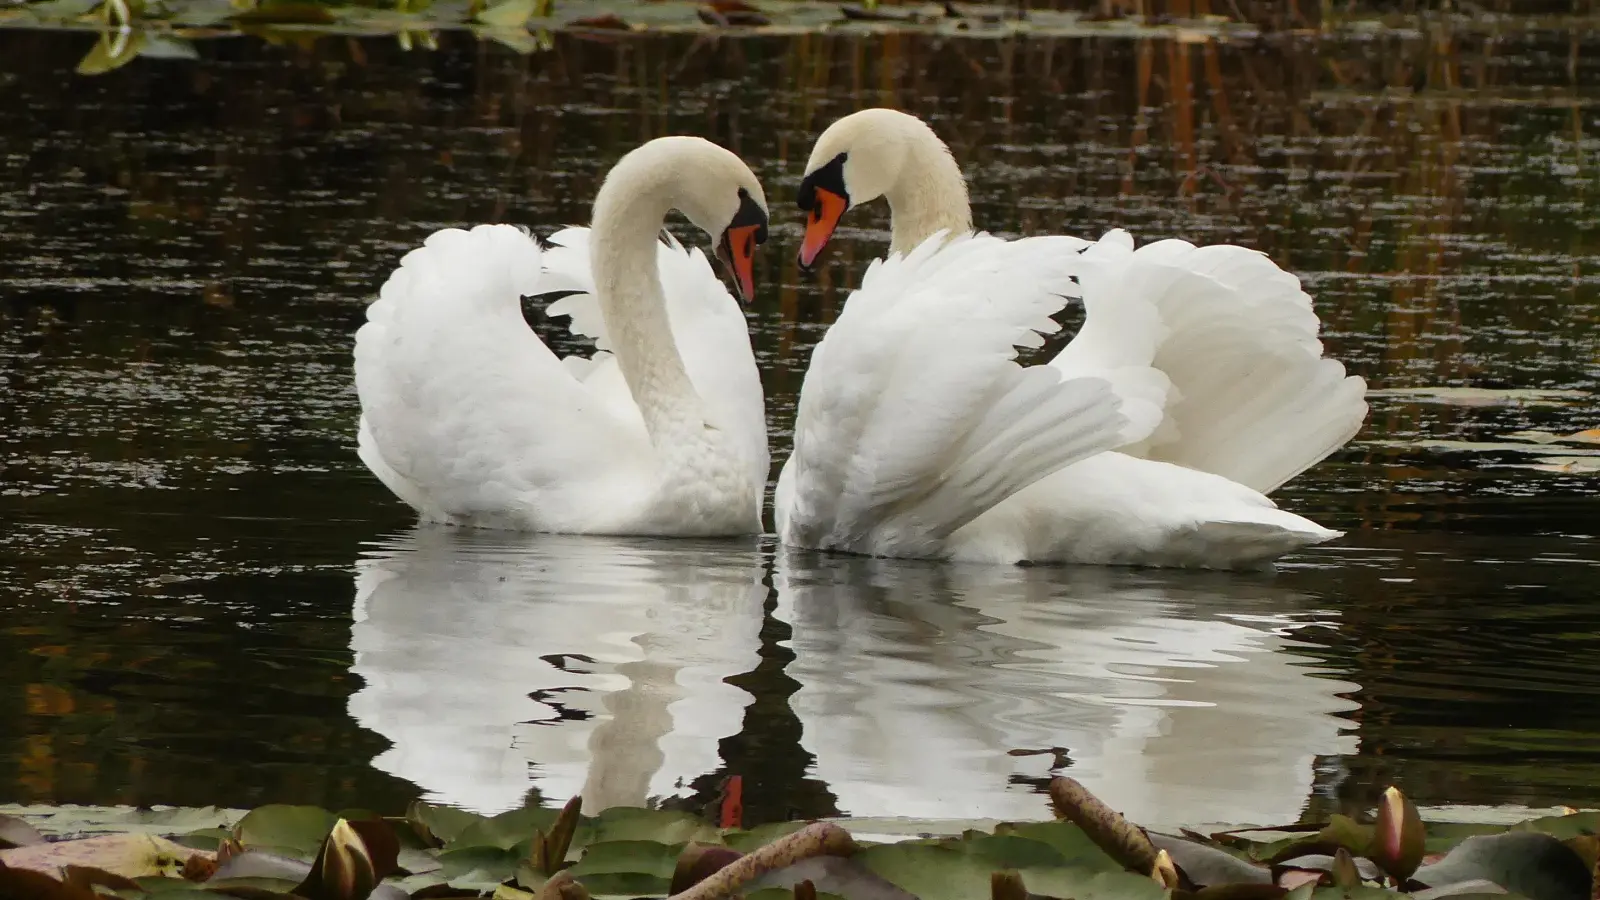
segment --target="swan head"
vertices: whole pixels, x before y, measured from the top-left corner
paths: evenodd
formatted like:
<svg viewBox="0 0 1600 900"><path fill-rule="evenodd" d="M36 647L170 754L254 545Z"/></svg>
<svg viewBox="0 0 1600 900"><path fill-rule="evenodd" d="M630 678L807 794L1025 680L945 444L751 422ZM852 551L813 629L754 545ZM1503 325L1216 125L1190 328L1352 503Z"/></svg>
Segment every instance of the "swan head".
<svg viewBox="0 0 1600 900"><path fill-rule="evenodd" d="M754 173L736 154L712 142L698 137L670 136L649 141L621 159L608 179L629 180L636 178L649 181L663 194L666 204L680 212L715 241L716 255L733 277L740 300L749 303L754 297L753 261L756 248L768 239L768 208L763 189Z"/></svg>
<svg viewBox="0 0 1600 900"><path fill-rule="evenodd" d="M798 205L807 215L807 228L798 260L802 271L810 271L830 240L844 214L852 207L873 201L900 188L903 176L919 177L924 171L913 158L920 151L934 150L949 160L949 149L925 122L913 115L886 108L873 108L855 112L834 122L819 136L811 153L797 196ZM963 183L961 203L966 204Z"/></svg>

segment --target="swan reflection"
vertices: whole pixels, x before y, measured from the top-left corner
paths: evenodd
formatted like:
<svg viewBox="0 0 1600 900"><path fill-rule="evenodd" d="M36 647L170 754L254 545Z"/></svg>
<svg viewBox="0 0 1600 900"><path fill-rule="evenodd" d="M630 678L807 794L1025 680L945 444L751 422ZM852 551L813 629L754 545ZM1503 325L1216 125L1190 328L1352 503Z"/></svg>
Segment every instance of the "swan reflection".
<svg viewBox="0 0 1600 900"><path fill-rule="evenodd" d="M1317 757L1355 752L1353 724L1340 716L1358 705L1338 695L1357 686L1320 676L1307 657L1295 655L1296 632L1331 615L1309 597L1277 586L1268 576L1083 568L973 567L839 557L784 550L777 561L778 616L791 624L794 660L786 670L801 686L791 699L818 777L828 785L845 814L942 819L1039 819L1050 815L1042 787L1051 771L1072 775L1136 822L1165 826L1223 821L1284 822L1297 820L1311 792Z"/></svg>
<svg viewBox="0 0 1600 900"><path fill-rule="evenodd" d="M375 767L420 785L427 799L486 813L522 806L531 789L554 803L581 792L586 813L686 792L690 780L719 768L718 740L738 732L751 696L723 679L755 668L766 588L756 542L693 542L490 534L422 527L358 560L352 633L353 671L366 683L348 702L352 718L395 744L374 760Z"/></svg>

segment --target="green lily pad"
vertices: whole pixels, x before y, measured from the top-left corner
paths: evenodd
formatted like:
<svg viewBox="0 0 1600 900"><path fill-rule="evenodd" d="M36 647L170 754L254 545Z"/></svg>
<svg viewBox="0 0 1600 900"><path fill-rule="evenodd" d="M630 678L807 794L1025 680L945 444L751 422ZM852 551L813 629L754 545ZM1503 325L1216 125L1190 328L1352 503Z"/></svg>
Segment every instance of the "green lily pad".
<svg viewBox="0 0 1600 900"><path fill-rule="evenodd" d="M1108 872L1090 873L1078 868L1057 868L1053 869L1022 869L1017 871L1032 894L1050 897L1072 898L1076 900L1166 900L1167 892L1150 878L1126 872Z"/></svg>
<svg viewBox="0 0 1600 900"><path fill-rule="evenodd" d="M447 806L440 806L417 801L408 808L406 819L415 826L419 826L441 844L447 844L453 841L469 826L487 820L484 816Z"/></svg>
<svg viewBox="0 0 1600 900"><path fill-rule="evenodd" d="M749 830L731 829L721 834L722 842L732 849L745 853L799 830L809 823L802 821L789 821L765 824Z"/></svg>
<svg viewBox="0 0 1600 900"><path fill-rule="evenodd" d="M43 843L45 838L39 831L26 821L12 816L0 815L0 849L6 849L34 844Z"/></svg>
<svg viewBox="0 0 1600 900"><path fill-rule="evenodd" d="M1120 871L1121 867L1107 854L1077 825L1066 821L1017 824L1006 823L996 827L995 834L1000 835L1013 835L1047 844L1055 849L1069 864L1086 866L1096 871Z"/></svg>
<svg viewBox="0 0 1600 900"><path fill-rule="evenodd" d="M1512 830L1501 834L1467 838L1436 863L1420 867L1413 876L1414 880L1433 888L1482 879L1534 900L1590 900L1594 876L1576 852L1551 835L1531 830Z"/></svg>
<svg viewBox="0 0 1600 900"><path fill-rule="evenodd" d="M490 818L477 818L460 829L446 844L447 849L457 849L469 847L489 847L508 849L529 842L536 831L549 831L559 814L558 810L535 807L529 807L505 812Z"/></svg>
<svg viewBox="0 0 1600 900"><path fill-rule="evenodd" d="M535 11L537 0L504 0L481 11L476 17L477 21L490 27L503 29L522 28Z"/></svg>
<svg viewBox="0 0 1600 900"><path fill-rule="evenodd" d="M292 855L314 857L337 820L333 814L318 807L271 804L254 809L234 826L234 834L244 847L266 850L273 849L287 850Z"/></svg>
<svg viewBox="0 0 1600 900"><path fill-rule="evenodd" d="M645 873L625 872L591 874L578 880L593 898L612 897L632 898L667 894L670 880Z"/></svg>
<svg viewBox="0 0 1600 900"><path fill-rule="evenodd" d="M961 840L946 840L940 845L965 853L990 870L1059 867L1068 864L1067 858L1052 845L1013 834L1005 835L974 835Z"/></svg>
<svg viewBox="0 0 1600 900"><path fill-rule="evenodd" d="M587 876L595 874L638 873L647 874L670 881L684 845L669 845L651 841L624 840L593 843L586 847L580 860L569 868L572 875L587 883Z"/></svg>
<svg viewBox="0 0 1600 900"><path fill-rule="evenodd" d="M470 846L441 852L438 858L441 866L440 875L452 887L476 890L490 890L512 878L524 856L516 850L487 846Z"/></svg>
<svg viewBox="0 0 1600 900"><path fill-rule="evenodd" d="M78 64L76 72L82 75L104 74L127 64L137 57L146 37L143 32L114 31L102 33L94 45Z"/></svg>
<svg viewBox="0 0 1600 900"><path fill-rule="evenodd" d="M871 846L852 857L853 861L922 900L968 900L988 895L990 891L992 868L976 857L947 847L913 842Z"/></svg>
<svg viewBox="0 0 1600 900"><path fill-rule="evenodd" d="M1199 887L1229 884L1272 884L1271 872L1264 866L1250 862L1223 849L1199 842L1151 832L1148 836L1156 847L1167 852L1177 868Z"/></svg>
<svg viewBox="0 0 1600 900"><path fill-rule="evenodd" d="M719 833L708 821L684 812L618 807L602 811L598 816L579 825L573 843L575 847L596 843L615 841L653 841L664 844L685 844L691 841L719 843Z"/></svg>

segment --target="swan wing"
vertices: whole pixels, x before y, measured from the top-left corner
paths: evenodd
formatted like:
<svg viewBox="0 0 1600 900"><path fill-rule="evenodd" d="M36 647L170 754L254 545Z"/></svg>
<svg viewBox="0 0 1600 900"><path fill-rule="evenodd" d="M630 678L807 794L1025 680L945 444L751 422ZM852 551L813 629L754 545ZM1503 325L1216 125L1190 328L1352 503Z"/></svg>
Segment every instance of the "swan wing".
<svg viewBox="0 0 1600 900"><path fill-rule="evenodd" d="M769 467L764 396L745 314L700 249L688 249L664 230L657 251L658 270L674 339L695 390L717 425L734 437L750 467L751 480L759 485L767 480ZM569 317L571 332L592 338L601 351L611 346L596 297L589 253L590 229L572 226L549 237L544 256L547 283L542 290L574 292L548 305L546 315ZM601 364L616 368L606 353Z"/></svg>
<svg viewBox="0 0 1600 900"><path fill-rule="evenodd" d="M1298 279L1260 252L1233 245L1196 246L1181 240L1163 240L1135 249L1126 231L1114 230L1084 253L1082 284L1087 315L1083 331L1051 364L1068 373L1118 360L1152 364L1170 379L1173 391L1160 422L1145 439L1123 448L1126 452L1219 475L1268 493L1343 446L1358 432L1367 415L1364 379L1346 374L1342 363L1323 356L1319 320ZM1152 304L1159 323L1147 319Z"/></svg>
<svg viewBox="0 0 1600 900"><path fill-rule="evenodd" d="M813 354L803 385L795 426L795 448L780 477L776 515L783 540L801 546L900 556L935 555L945 537L1001 500L1053 470L1127 440L1130 425L1113 384L1103 377L1068 377L1046 366L1023 367L1016 362L1017 347L1038 347L1058 327L1049 317L1065 304L1082 241L1062 236L1006 241L987 235L965 235L946 241L941 232L908 254L874 262Z"/></svg>
<svg viewBox="0 0 1600 900"><path fill-rule="evenodd" d="M378 477L425 519L553 531L605 530L605 518L626 513L627 499L645 490L630 480L645 477L651 461L648 439L637 416L619 415L603 389L587 383L597 376L568 368L528 327L522 316L521 297L547 291L540 246L525 230L509 225L481 225L470 230L440 230L404 257L370 306L355 343L355 375L362 408L359 454Z"/></svg>

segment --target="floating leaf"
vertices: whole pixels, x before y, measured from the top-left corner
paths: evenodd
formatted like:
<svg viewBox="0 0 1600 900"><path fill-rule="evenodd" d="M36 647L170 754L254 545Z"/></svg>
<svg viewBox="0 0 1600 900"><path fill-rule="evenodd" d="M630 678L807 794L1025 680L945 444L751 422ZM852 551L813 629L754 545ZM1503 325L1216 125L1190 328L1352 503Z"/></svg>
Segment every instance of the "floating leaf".
<svg viewBox="0 0 1600 900"><path fill-rule="evenodd" d="M124 65L136 58L145 38L143 32L132 32L125 30L102 32L95 44L79 63L75 71L81 75L95 75L107 73Z"/></svg>
<svg viewBox="0 0 1600 900"><path fill-rule="evenodd" d="M258 808L249 813L234 826L233 834L246 849L261 849L285 851L308 859L318 854L324 841L338 820L332 813L317 807L276 804L270 804Z"/></svg>
<svg viewBox="0 0 1600 900"><path fill-rule="evenodd" d="M548 830L554 825L559 811L538 807L528 807L509 811L489 818L478 818L467 824L446 843L447 850L468 847L490 847L507 849L531 842L536 832Z"/></svg>
<svg viewBox="0 0 1600 900"><path fill-rule="evenodd" d="M717 842L718 832L710 823L696 816L680 811L613 807L603 811L593 819L579 827L577 840L580 845L611 841L641 840L680 845L693 841Z"/></svg>
<svg viewBox="0 0 1600 900"><path fill-rule="evenodd" d="M1590 900L1593 884L1592 873L1578 854L1555 837L1534 831L1511 830L1502 834L1467 838L1438 862L1418 868L1411 878L1416 882L1435 888L1484 879L1532 900Z"/></svg>
<svg viewBox="0 0 1600 900"><path fill-rule="evenodd" d="M663 889L674 874L682 847L649 841L612 841L587 845L579 861L568 870L586 884L590 874L638 873L648 874L661 879Z"/></svg>
<svg viewBox="0 0 1600 900"><path fill-rule="evenodd" d="M422 801L415 801L408 808L405 818L421 836L432 839L429 843L446 844L456 839L468 826L487 820L482 816L452 807L429 804Z"/></svg>
<svg viewBox="0 0 1600 900"><path fill-rule="evenodd" d="M943 846L934 846L912 842L869 846L851 859L921 900L967 900L984 896L990 889L990 867L969 855Z"/></svg>
<svg viewBox="0 0 1600 900"><path fill-rule="evenodd" d="M45 840L42 834L25 820L6 815L0 815L0 849L5 849L41 843Z"/></svg>
<svg viewBox="0 0 1600 900"><path fill-rule="evenodd" d="M802 821L787 821L766 824L747 830L738 829L726 831L721 835L722 842L727 846L742 852L747 852L781 837L799 830L809 824Z"/></svg>
<svg viewBox="0 0 1600 900"><path fill-rule="evenodd" d="M1125 872L1111 872L1087 873L1080 869L1061 868L1044 870L1022 870L1018 873L1032 894L1048 897L1069 897L1075 900L1165 900L1170 893L1149 878ZM1200 895L1209 900L1210 895Z"/></svg>
<svg viewBox="0 0 1600 900"><path fill-rule="evenodd" d="M254 7L231 16L235 21L254 24L295 24L328 25L337 22L334 12L324 5L298 0L265 0Z"/></svg>
<svg viewBox="0 0 1600 900"><path fill-rule="evenodd" d="M536 0L500 0L502 1L478 13L475 19L485 25L495 28L505 29L522 28L535 11Z"/></svg>
<svg viewBox="0 0 1600 900"><path fill-rule="evenodd" d="M219 864L212 877L218 879L229 879L258 877L282 879L300 883L312 872L312 863L289 857L257 850L248 850L234 855Z"/></svg>
<svg viewBox="0 0 1600 900"><path fill-rule="evenodd" d="M1073 823L1064 821L1016 824L1003 823L996 828L995 835L1014 835L1050 845L1070 864L1088 866L1097 871L1119 871L1123 867L1102 849L1085 831Z"/></svg>
<svg viewBox="0 0 1600 900"><path fill-rule="evenodd" d="M439 857L441 868L440 875L451 887L480 890L491 890L501 883L511 879L524 859L520 851L491 846L472 846L440 852Z"/></svg>
<svg viewBox="0 0 1600 900"><path fill-rule="evenodd" d="M197 852L162 837L145 834L112 834L74 840L44 843L0 851L0 864L13 869L29 869L60 879L66 866L94 867L130 879L156 875L176 875L182 871L185 861Z"/></svg>
<svg viewBox="0 0 1600 900"><path fill-rule="evenodd" d="M1272 878L1268 869L1235 856L1224 850L1193 841L1151 832L1148 837L1157 848L1168 853L1174 864L1191 883L1202 888L1213 885L1245 883L1272 884Z"/></svg>

